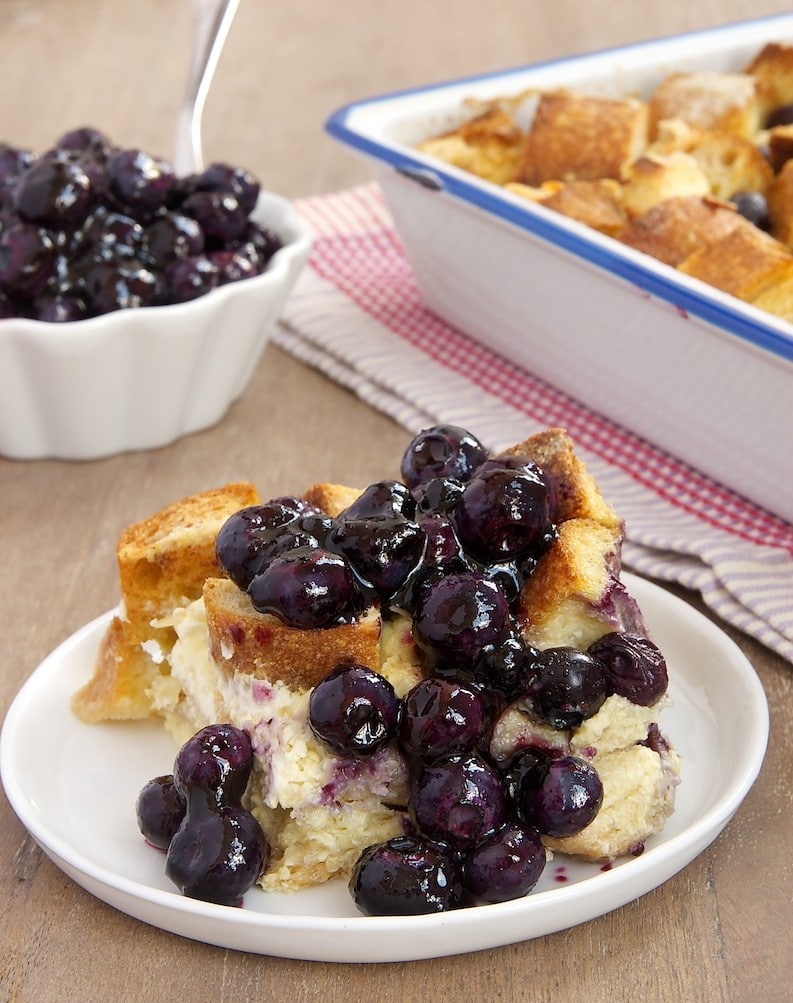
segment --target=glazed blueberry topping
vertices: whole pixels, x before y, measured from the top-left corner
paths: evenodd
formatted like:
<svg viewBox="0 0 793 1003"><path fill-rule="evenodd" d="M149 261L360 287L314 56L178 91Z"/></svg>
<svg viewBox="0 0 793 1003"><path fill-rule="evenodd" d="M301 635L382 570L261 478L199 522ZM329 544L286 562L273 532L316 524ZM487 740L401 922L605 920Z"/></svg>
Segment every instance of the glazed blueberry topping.
<svg viewBox="0 0 793 1003"><path fill-rule="evenodd" d="M485 902L500 902L522 897L534 888L541 875L546 863L546 853L538 831L532 827L512 821L508 821L469 852L463 861L463 885L472 896Z"/></svg>
<svg viewBox="0 0 793 1003"><path fill-rule="evenodd" d="M145 785L138 796L136 807L139 828L148 841L166 852L165 873L184 895L214 903L239 906L245 892L254 884L269 860L270 848L257 819L240 804L252 767L252 748L246 732L226 724L206 726L184 744L175 758L173 775L156 778Z"/></svg>
<svg viewBox="0 0 793 1003"><path fill-rule="evenodd" d="M149 843L160 849L167 850L171 840L181 824L186 814L186 798L176 789L172 774L151 779L141 790L136 801L136 813L139 829Z"/></svg>
<svg viewBox="0 0 793 1003"><path fill-rule="evenodd" d="M421 431L411 442L403 456L401 464L402 479L409 488L414 488L418 485L437 478L454 478L460 481L467 481L476 469L487 457L487 451L480 441L465 429L452 425L440 425Z"/></svg>
<svg viewBox="0 0 793 1003"><path fill-rule="evenodd" d="M417 915L447 911L459 907L463 902L463 891L457 866L451 854L436 844L415 837L403 836L369 847L362 852L353 870L349 883L350 892L360 911L366 915Z"/></svg>
<svg viewBox="0 0 793 1003"><path fill-rule="evenodd" d="M191 800L186 817L169 844L166 856L166 875L184 895L197 899L224 905L239 906L245 893L255 882L265 866L269 855L269 849L259 824L250 812L237 805L210 806L199 796Z"/></svg>
<svg viewBox="0 0 793 1003"><path fill-rule="evenodd" d="M497 585L483 575L475 573L459 573L446 576L433 583L420 595L414 615L413 628L415 638L431 659L451 660L463 667L471 666L484 647L497 644L507 633L509 626L509 609L507 600Z"/></svg>
<svg viewBox="0 0 793 1003"><path fill-rule="evenodd" d="M220 567L241 589L246 590L252 578L263 566L262 552L271 542L277 531L292 523L302 514L320 514L303 500L284 495L261 505L248 506L231 515L222 526L216 538L216 554Z"/></svg>
<svg viewBox="0 0 793 1003"><path fill-rule="evenodd" d="M497 465L477 472L467 485L454 511L458 532L464 547L481 560L491 562L510 560L531 552L543 539L550 522L550 514L548 490L545 480L538 468L522 465L517 471L507 466Z"/></svg>
<svg viewBox="0 0 793 1003"><path fill-rule="evenodd" d="M275 559L253 578L247 590L255 609L260 612L272 614L290 626L310 629L341 623L355 606L358 592L352 573L343 557L320 548L301 547Z"/></svg>
<svg viewBox="0 0 793 1003"><path fill-rule="evenodd" d="M349 888L361 912L393 915L443 911L478 901L499 902L527 894L539 879L546 857L540 836L565 837L578 833L595 819L604 795L596 769L584 759L538 747L523 748L505 765L494 765L487 748L494 722L513 703L538 721L560 731L577 728L613 693L648 706L667 690L666 662L647 638L616 632L607 634L585 651L566 646L537 650L524 640L514 599L556 537L553 491L541 470L524 456L487 457L481 444L461 428L443 426L420 433L403 458L404 481L376 481L334 519L287 495L243 509L226 520L215 542L220 569L249 595L254 608L297 628L318 629L352 621L374 603L384 619L407 613L425 676L400 699L390 681L370 667L350 661L337 666L308 696L308 726L335 755L362 761L389 746L404 760L409 778L405 817L406 835L365 849L354 868ZM139 796L139 825L153 844L168 847L168 874L186 894L235 903L268 856L269 846L235 820L250 772L250 744L244 732L239 743L221 738L222 725L199 732L178 754L170 790L165 777L151 782ZM244 880L231 872L230 840L238 839L251 860L240 867ZM667 745L654 725L643 744L662 755ZM194 177L182 190L185 201L198 191Z"/></svg>
<svg viewBox="0 0 793 1003"><path fill-rule="evenodd" d="M366 588L381 600L386 601L392 598L405 583L421 561L426 543L426 535L416 523L400 517L381 518L342 519L332 538L332 547L345 557Z"/></svg>
<svg viewBox="0 0 793 1003"><path fill-rule="evenodd" d="M534 665L539 656L539 652L526 643L518 631L514 631L506 636L496 645L482 651L474 663L474 672L488 685L500 691L509 701L513 701L526 692L536 676Z"/></svg>
<svg viewBox="0 0 793 1003"><path fill-rule="evenodd" d="M588 648L589 655L597 660L604 666L607 685L610 692L623 696L635 704L642 706L651 706L666 692L668 685L668 674L665 660L659 649L647 638L620 632L609 632Z"/></svg>
<svg viewBox="0 0 793 1003"><path fill-rule="evenodd" d="M519 818L538 829L543 834L554 837L568 837L578 833L594 820L602 802L603 791L600 779L595 769L583 759L570 755L551 758L532 750L521 755L527 758L516 769L519 778L514 791L514 802Z"/></svg>
<svg viewBox="0 0 793 1003"><path fill-rule="evenodd" d="M577 727L599 709L608 694L605 673L602 663L591 655L571 647L556 647L539 652L533 660L532 676L524 692L527 705L535 717L559 730Z"/></svg>
<svg viewBox="0 0 793 1003"><path fill-rule="evenodd" d="M260 274L282 244L279 235L249 219L258 198L259 184L246 170L219 163L188 179L177 179L169 163L138 149L117 149L101 132L84 126L61 135L54 147L40 156L0 143L0 292L3 298L0 317L21 316L61 323L123 309L187 302L220 286ZM57 297L68 296L81 301L78 310L71 299L61 306Z"/></svg>
<svg viewBox="0 0 793 1003"><path fill-rule="evenodd" d="M391 683L378 673L365 666L353 663L339 666L312 690L309 700L308 720L313 733L339 754L345 756L367 756L373 754L391 739L396 733L400 705Z"/></svg>
<svg viewBox="0 0 793 1003"><path fill-rule="evenodd" d="M362 519L375 519L380 518L389 519L404 518L409 520L414 518L416 510L415 501L405 485L398 481L384 480L369 485L338 517L344 522Z"/></svg>
<svg viewBox="0 0 793 1003"><path fill-rule="evenodd" d="M504 791L498 772L482 755L473 752L436 761L419 767L411 781L409 811L418 832L429 839L442 842L457 850L469 850L493 832L506 820L507 809Z"/></svg>
<svg viewBox="0 0 793 1003"><path fill-rule="evenodd" d="M250 776L253 760L250 740L245 732L228 724L215 724L203 728L183 745L175 760L173 778L176 791L186 800L192 791L199 790L218 803L239 803Z"/></svg>
<svg viewBox="0 0 793 1003"><path fill-rule="evenodd" d="M399 743L405 755L429 762L451 754L473 749L483 738L487 725L486 703L477 689L454 679L431 677L420 682L410 690L404 699L399 725Z"/></svg>

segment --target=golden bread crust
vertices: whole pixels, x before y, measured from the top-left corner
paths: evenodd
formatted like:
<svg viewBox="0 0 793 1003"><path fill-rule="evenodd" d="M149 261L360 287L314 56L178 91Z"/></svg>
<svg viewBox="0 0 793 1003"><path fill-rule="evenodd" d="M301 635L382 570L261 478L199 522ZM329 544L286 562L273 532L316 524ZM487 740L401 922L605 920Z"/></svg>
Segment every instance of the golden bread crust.
<svg viewBox="0 0 793 1003"><path fill-rule="evenodd" d="M705 130L719 130L751 138L760 128L769 108L769 94L759 77L741 73L703 71L699 72L669 74L658 86L649 99L650 135L655 137L660 121L671 119L681 119L694 128Z"/></svg>
<svg viewBox="0 0 793 1003"><path fill-rule="evenodd" d="M108 720L128 720L143 719L151 715L151 705L147 694L152 681L161 671L160 667L139 644L130 644L127 639L124 622L116 615L112 620L101 642L92 678L73 695L72 710L83 722L92 723Z"/></svg>
<svg viewBox="0 0 793 1003"><path fill-rule="evenodd" d="M583 460L576 454L573 443L566 430L554 427L544 430L505 450L506 455L526 456L542 467L551 484L555 496L557 519L560 523L573 519L589 519L608 527L621 528L621 520L604 498L596 482L589 472Z"/></svg>
<svg viewBox="0 0 793 1003"><path fill-rule="evenodd" d="M419 150L494 183L503 184L514 179L522 155L523 145L523 134L509 113L503 108L491 107L457 128L418 145Z"/></svg>
<svg viewBox="0 0 793 1003"><path fill-rule="evenodd" d="M311 630L289 627L273 616L257 612L252 605L250 598L229 579L210 578L205 582L203 591L212 657L221 670L229 674L242 673L273 682L283 682L295 689L306 689L314 686L341 662L355 662L377 669L380 663L380 616L372 607L354 623Z"/></svg>
<svg viewBox="0 0 793 1003"><path fill-rule="evenodd" d="M317 483L307 490L302 497L305 501L333 517L337 516L357 499L362 492L358 489L352 488L342 485L331 483Z"/></svg>
<svg viewBox="0 0 793 1003"><path fill-rule="evenodd" d="M741 219L741 223L720 239L695 251L678 266L680 271L750 303L771 286L793 277L793 255L785 245Z"/></svg>
<svg viewBox="0 0 793 1003"><path fill-rule="evenodd" d="M626 216L622 203L622 190L619 184L611 179L577 180L566 183L558 182L546 182L538 188L515 182L505 187L518 196L541 204L547 208L573 219L609 236L617 235L626 224Z"/></svg>
<svg viewBox="0 0 793 1003"><path fill-rule="evenodd" d="M637 157L647 142L647 109L643 103L632 99L617 100L563 92L550 92L540 96L534 120L526 138L517 181L533 186L552 180L620 179L627 164Z"/></svg>
<svg viewBox="0 0 793 1003"><path fill-rule="evenodd" d="M770 108L793 102L793 46L774 42L766 44L747 66L745 72L751 75L758 81L766 98L766 105Z"/></svg>
<svg viewBox="0 0 793 1003"><path fill-rule="evenodd" d="M670 199L655 206L629 223L619 236L621 242L675 267L704 245L710 244L725 236L736 227L742 225L741 217L728 205L710 198L686 197Z"/></svg>
<svg viewBox="0 0 793 1003"><path fill-rule="evenodd" d="M249 482L237 482L189 496L168 506L156 514L129 527L121 535L117 551L121 591L124 598L127 638L131 645L152 637L151 620L167 616L175 607L199 598L206 577L220 573L215 552L215 539L220 528L231 514L260 500L258 490Z"/></svg>

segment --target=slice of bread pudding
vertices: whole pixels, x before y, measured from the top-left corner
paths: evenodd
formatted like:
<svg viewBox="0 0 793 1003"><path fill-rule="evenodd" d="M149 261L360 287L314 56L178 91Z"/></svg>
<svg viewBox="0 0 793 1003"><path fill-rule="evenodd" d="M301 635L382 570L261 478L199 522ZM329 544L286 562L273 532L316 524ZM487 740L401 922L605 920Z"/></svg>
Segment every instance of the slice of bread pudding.
<svg viewBox="0 0 793 1003"><path fill-rule="evenodd" d="M619 578L623 527L561 429L549 429L494 457L461 428L439 426L416 435L402 459L401 480L377 482L363 491L335 484L315 484L302 497L261 502L251 485L233 485L188 498L124 532L118 547L123 606L110 624L91 680L74 698L74 710L84 721L159 716L178 745L207 725L226 721L250 735L255 760L245 799L273 849L260 883L266 889L292 890L349 874L364 848L421 828L415 790L417 766L477 755L504 777L528 756L582 762L601 788L592 819L559 836L552 825L541 835L546 848L604 862L638 850L672 813L679 768L677 756L660 733L658 716L665 699L665 663L648 638L641 612ZM333 674L354 665L374 671L401 706L400 728L366 747L338 745L318 724L313 702ZM441 753L412 747L406 731L425 724L411 719L421 685L435 679L487 707L486 720L467 747L438 730Z"/></svg>

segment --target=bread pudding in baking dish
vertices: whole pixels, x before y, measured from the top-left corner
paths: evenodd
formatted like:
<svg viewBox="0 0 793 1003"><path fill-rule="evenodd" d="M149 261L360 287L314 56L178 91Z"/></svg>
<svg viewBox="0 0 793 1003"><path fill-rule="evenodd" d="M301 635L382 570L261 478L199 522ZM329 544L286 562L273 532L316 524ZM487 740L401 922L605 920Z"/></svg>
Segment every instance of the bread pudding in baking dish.
<svg viewBox="0 0 793 1003"><path fill-rule="evenodd" d="M344 876L363 912L420 911L454 907L471 898L495 902L530 890L551 852L602 862L638 852L672 813L680 760L658 724L668 684L666 665L619 573L623 527L562 429L549 429L493 456L466 429L438 425L414 436L403 456L399 479L378 481L363 490L317 483L301 496L262 500L252 484L232 484L185 499L123 532L117 549L122 602L108 627L91 680L73 697L74 711L86 722L159 717L180 750L172 776L159 779L141 815L170 812L168 837L146 835L176 858L197 796L202 817L229 814L255 818L263 837L250 867L264 890L294 890ZM249 745L247 767L232 770L217 749ZM207 788L206 769L218 777Z"/></svg>
<svg viewBox="0 0 793 1003"><path fill-rule="evenodd" d="M678 72L668 74L645 99L584 94L567 89L537 90L486 101L470 101L470 119L451 131L425 139L418 150L504 187L511 193L569 217L708 284L787 321L793 321L793 46L773 42L764 46L740 72Z"/></svg>

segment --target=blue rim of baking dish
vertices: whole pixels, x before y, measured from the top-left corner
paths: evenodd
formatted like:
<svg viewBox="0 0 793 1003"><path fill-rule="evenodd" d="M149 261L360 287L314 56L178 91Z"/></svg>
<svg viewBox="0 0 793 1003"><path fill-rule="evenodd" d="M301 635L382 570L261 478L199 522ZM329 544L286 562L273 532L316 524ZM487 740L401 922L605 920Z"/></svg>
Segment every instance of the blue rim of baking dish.
<svg viewBox="0 0 793 1003"><path fill-rule="evenodd" d="M684 285L671 268L669 277L662 273L667 267L655 261L652 268L631 259L637 253L614 242L613 248L597 242L563 220L558 222L529 203L521 205L516 197L514 202L495 185L472 177L411 153L409 149L386 145L356 129L349 121L356 111L379 104L385 106L401 98L446 90L527 71L536 71L569 63L579 65L589 60L615 54L673 46L675 41L735 34L738 38L743 28L783 24L793 28L793 19L788 15L775 15L632 44L485 74L476 75L372 97L342 106L325 121L325 129L332 138L416 181L431 192L450 196L477 208L498 219L528 232L601 270L617 276L645 292L783 359L793 363L793 335L743 315L705 290L701 293Z"/></svg>

